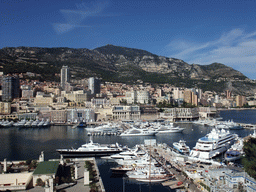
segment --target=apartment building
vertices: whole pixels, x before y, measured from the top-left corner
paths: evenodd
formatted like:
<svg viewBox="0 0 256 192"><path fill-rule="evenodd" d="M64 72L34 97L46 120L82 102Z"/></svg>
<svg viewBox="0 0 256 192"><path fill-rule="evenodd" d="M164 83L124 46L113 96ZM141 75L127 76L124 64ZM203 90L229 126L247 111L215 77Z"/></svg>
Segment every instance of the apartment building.
<svg viewBox="0 0 256 192"><path fill-rule="evenodd" d="M11 103L9 102L0 102L0 114L6 114L4 115L8 114L11 114Z"/></svg>
<svg viewBox="0 0 256 192"><path fill-rule="evenodd" d="M167 108L163 110L165 111L161 113L160 114L160 118L169 119L173 121L191 121L199 118L199 113L198 108Z"/></svg>
<svg viewBox="0 0 256 192"><path fill-rule="evenodd" d="M140 109L140 107L136 105L134 106L114 106L112 112L114 121L115 120L136 120L140 119L141 114Z"/></svg>

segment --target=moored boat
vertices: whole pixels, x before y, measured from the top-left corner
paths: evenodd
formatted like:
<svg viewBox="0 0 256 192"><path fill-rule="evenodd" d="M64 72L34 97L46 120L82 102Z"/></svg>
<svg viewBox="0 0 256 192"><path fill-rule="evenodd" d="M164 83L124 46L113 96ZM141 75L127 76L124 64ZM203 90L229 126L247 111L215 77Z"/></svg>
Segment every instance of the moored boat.
<svg viewBox="0 0 256 192"><path fill-rule="evenodd" d="M79 128L83 128L87 127L87 123L84 121L80 121L76 127Z"/></svg>
<svg viewBox="0 0 256 192"><path fill-rule="evenodd" d="M237 139L238 136L235 134L231 134L227 129L227 131L223 129L221 130L219 130L215 128L213 128L211 132L204 137L198 139L198 140L195 147L191 150L190 155L192 157L202 159L210 159L224 152L234 143L235 139Z"/></svg>
<svg viewBox="0 0 256 192"><path fill-rule="evenodd" d="M228 161L235 161L243 157L245 154L243 150L244 140L241 138L239 138L236 143L233 144L230 149L227 150L225 154L225 160Z"/></svg>
<svg viewBox="0 0 256 192"><path fill-rule="evenodd" d="M157 131L148 129L144 128L146 129L141 129L133 127L133 128L127 130L120 134L120 136L153 136L157 133L155 132Z"/></svg>
<svg viewBox="0 0 256 192"><path fill-rule="evenodd" d="M90 137L90 142L82 145L82 146L77 149L57 149L56 151L60 153L63 157L86 157L91 156L89 157L96 156L106 156L121 152L123 150L119 145L118 143L114 144L103 144L93 143L92 139Z"/></svg>
<svg viewBox="0 0 256 192"><path fill-rule="evenodd" d="M185 141L183 140L179 140L179 142L174 142L173 145L174 149L175 149L180 153L184 155L189 155L190 151L190 148L187 146Z"/></svg>

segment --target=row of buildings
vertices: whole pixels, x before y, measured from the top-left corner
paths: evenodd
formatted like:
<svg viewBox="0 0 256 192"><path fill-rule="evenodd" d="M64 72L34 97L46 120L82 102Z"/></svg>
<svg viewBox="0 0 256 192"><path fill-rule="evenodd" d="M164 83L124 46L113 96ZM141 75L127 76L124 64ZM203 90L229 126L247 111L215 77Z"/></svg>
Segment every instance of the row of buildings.
<svg viewBox="0 0 256 192"><path fill-rule="evenodd" d="M12 75L2 76L2 89L0 93L2 100L0 104L0 113L2 117L11 118L34 118L33 114L37 114L37 118L42 118L49 119L55 123L62 123L73 122L81 120L91 121L132 119L151 118L166 118L176 120L191 120L199 118L201 116L206 117L211 116L216 112L218 107L241 107L245 104L256 105L254 96L248 99L244 96L234 95L228 90L224 93L220 94L210 91L203 92L201 89L176 87L167 84L159 86L143 83L141 82L136 85L130 85L119 83L106 82L102 83L98 78L92 77L82 80L74 80L70 79L70 70L68 66L63 66L60 73L61 82L40 82L35 80L19 79L19 75ZM159 104L171 104L173 108L167 108L168 106ZM185 104L190 104L190 107L196 108L184 108ZM161 105L161 109L156 107Z"/></svg>

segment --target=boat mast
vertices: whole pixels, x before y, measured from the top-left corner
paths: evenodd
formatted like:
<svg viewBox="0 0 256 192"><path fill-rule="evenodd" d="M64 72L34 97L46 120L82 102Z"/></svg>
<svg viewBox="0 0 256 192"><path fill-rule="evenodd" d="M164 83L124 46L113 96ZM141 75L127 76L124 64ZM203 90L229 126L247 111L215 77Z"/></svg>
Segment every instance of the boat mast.
<svg viewBox="0 0 256 192"><path fill-rule="evenodd" d="M151 192L151 140L150 138L150 142L149 155L150 156L149 163L149 192Z"/></svg>

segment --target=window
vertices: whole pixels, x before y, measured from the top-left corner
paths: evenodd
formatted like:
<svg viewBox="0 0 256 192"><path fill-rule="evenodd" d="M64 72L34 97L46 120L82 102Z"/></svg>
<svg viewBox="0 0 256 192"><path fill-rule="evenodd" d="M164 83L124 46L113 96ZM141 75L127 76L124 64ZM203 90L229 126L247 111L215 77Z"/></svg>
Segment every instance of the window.
<svg viewBox="0 0 256 192"><path fill-rule="evenodd" d="M78 118L79 117L82 117L82 113L77 113Z"/></svg>

